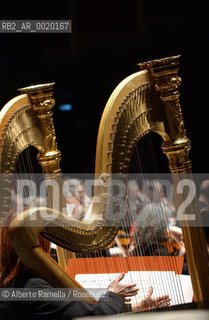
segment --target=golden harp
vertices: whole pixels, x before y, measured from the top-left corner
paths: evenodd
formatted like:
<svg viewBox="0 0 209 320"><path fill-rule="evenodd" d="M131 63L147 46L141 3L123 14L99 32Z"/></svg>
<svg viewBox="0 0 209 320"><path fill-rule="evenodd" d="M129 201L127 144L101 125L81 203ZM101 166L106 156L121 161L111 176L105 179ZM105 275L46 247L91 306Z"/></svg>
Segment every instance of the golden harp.
<svg viewBox="0 0 209 320"><path fill-rule="evenodd" d="M61 212L48 208L31 208L20 214L18 219L14 219L10 227L10 236L15 250L27 268L36 273L55 287L79 287L78 283L73 279L40 248L37 238L39 233L63 248L78 252L92 252L107 247L114 239L118 231L118 227L113 225L109 228L104 224L107 213L109 194L109 183L112 173L124 173L128 172L132 152L137 142L145 135L150 132L158 133L163 139L163 152L167 155L171 172L176 174L174 178L174 184L178 183L180 173L191 174L191 163L189 159L190 142L185 133L180 103L180 96L178 88L182 82L178 74L181 58L177 56L139 64L142 70L128 77L116 87L106 105L99 129L96 157L96 176L100 183L95 189L95 198L100 201L94 201L90 223L69 219ZM7 213L11 187L7 174L13 171L19 154L30 145L38 149L38 160L42 167L46 180L54 179L61 187L60 176L60 153L57 148L51 109L55 103L52 97L53 84L49 84L24 88L20 90L22 94L9 102L2 110L0 116L0 159L1 173L6 174L1 185L2 202L1 209L1 220ZM188 262L194 291L195 301L209 301L209 284L208 259L205 240L202 228L184 225L183 230ZM185 213L196 212L196 204L194 200ZM47 220L43 218L44 214L55 216L55 219ZM31 223L33 216L36 215L36 223ZM61 198L60 209L64 206ZM183 200L178 197L179 205Z"/></svg>

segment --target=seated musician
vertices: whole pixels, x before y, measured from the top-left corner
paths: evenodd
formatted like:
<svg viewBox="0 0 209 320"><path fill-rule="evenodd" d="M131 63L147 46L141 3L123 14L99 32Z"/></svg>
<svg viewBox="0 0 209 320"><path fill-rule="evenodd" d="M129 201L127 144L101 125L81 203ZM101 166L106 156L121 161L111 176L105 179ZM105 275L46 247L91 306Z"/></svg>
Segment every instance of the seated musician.
<svg viewBox="0 0 209 320"><path fill-rule="evenodd" d="M26 301L24 300L12 301L0 299L0 320L27 319L67 320L72 318L90 315L105 315L123 313L126 309L130 309L126 303L130 301L130 297L136 295L139 289L136 286L136 284L123 284L119 281L123 280L124 274L120 274L118 278L111 282L105 295L99 299L97 303L85 303L79 300L45 300L35 300ZM26 270L26 269L16 254L9 239L8 232L8 226L15 215L13 212L9 213L4 222L1 232L1 264L0 287L5 289L5 293L7 288L23 288L29 291L32 289L39 288L53 290L53 289L49 283ZM170 300L167 295L156 298L151 298L153 289L151 287L145 298L140 303L132 304L132 311L138 311L167 306L169 305ZM47 252L49 252L50 246L49 242L39 235L40 246Z"/></svg>
<svg viewBox="0 0 209 320"><path fill-rule="evenodd" d="M90 197L86 194L85 189L85 185L83 181L79 179L74 179L66 178L63 183L63 191L66 201L71 207L71 214L74 218L83 221L81 220L85 220L89 217L86 217L89 208L92 202Z"/></svg>
<svg viewBox="0 0 209 320"><path fill-rule="evenodd" d="M179 228L169 227L169 218L171 211L168 207L160 202L155 202L147 205L141 210L135 222L134 240L135 248L135 252L142 252L143 256L158 255L167 256L171 255L178 256L185 256L185 250L183 242L174 236ZM188 269L186 263L184 266L184 273L188 273Z"/></svg>

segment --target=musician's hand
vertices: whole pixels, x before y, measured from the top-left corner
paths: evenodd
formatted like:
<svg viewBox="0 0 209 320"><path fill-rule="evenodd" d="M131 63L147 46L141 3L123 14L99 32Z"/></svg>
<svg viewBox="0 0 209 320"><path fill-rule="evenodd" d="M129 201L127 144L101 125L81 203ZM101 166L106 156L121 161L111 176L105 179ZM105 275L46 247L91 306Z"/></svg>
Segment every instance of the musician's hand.
<svg viewBox="0 0 209 320"><path fill-rule="evenodd" d="M138 312L141 311L153 309L169 306L171 300L168 295L161 296L156 298L152 298L153 289L151 286L147 294L144 299L140 302L138 303L132 304L132 311Z"/></svg>
<svg viewBox="0 0 209 320"><path fill-rule="evenodd" d="M108 288L108 290L113 292L120 296L121 298L125 299L126 302L128 302L130 301L129 297L135 296L138 292L139 289L137 288L135 283L131 284L123 284L119 282L124 278L125 274L123 273L121 273L116 279L111 282Z"/></svg>

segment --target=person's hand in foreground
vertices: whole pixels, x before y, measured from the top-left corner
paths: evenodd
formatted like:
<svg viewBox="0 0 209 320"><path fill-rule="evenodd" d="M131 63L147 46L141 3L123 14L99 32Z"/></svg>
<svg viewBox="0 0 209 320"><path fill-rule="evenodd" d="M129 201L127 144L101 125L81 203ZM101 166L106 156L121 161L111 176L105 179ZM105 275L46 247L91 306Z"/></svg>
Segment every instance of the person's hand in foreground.
<svg viewBox="0 0 209 320"><path fill-rule="evenodd" d="M134 296L138 293L139 289L139 288L136 287L136 283L130 284L123 284L119 282L124 278L125 274L126 273L121 273L118 277L109 284L108 290L113 292L120 296L122 298L127 302L131 301L130 300L130 297Z"/></svg>
<svg viewBox="0 0 209 320"><path fill-rule="evenodd" d="M147 294L143 300L138 303L136 303L132 304L132 311L134 312L147 310L169 306L171 301L168 295L165 295L155 298L152 297L153 289L151 286ZM136 287L136 283L128 284L123 284L119 282L124 278L125 274L121 273L116 279L111 282L108 288L108 290L113 292L120 296L122 298L127 302L130 302L130 297L137 295L139 288Z"/></svg>
<svg viewBox="0 0 209 320"><path fill-rule="evenodd" d="M160 297L155 298L151 297L153 292L153 288L151 287L150 287L148 292L144 299L138 303L136 303L132 304L132 311L136 312L138 311L142 311L154 309L165 307L168 307L170 304L171 299L170 299L168 295L158 296Z"/></svg>

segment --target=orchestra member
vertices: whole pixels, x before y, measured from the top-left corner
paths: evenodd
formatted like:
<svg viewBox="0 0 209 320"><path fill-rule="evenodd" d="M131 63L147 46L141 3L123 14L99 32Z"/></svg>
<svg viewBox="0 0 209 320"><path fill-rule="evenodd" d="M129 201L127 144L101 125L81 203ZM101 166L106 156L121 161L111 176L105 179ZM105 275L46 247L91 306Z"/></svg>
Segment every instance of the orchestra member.
<svg viewBox="0 0 209 320"><path fill-rule="evenodd" d="M79 300L34 300L26 301L22 300L16 301L12 301L0 300L0 310L1 320L11 320L19 318L21 319L40 320L44 319L51 320L68 320L72 318L91 315L106 315L122 313L131 308L126 302L130 302L130 298L138 293L138 289L135 283L131 284L122 284L121 281L124 277L124 274L120 274L115 280L110 283L106 294L99 299L97 303L86 303ZM10 212L6 218L1 229L1 264L2 266L0 278L0 288L24 288L25 290L29 290L39 288L50 290L55 290L51 285L44 280L29 272L24 266L15 252L11 244L8 233L8 227L11 221L16 215L14 212ZM139 303L132 305L132 311L140 311L155 308L167 306L169 305L170 300L167 295L156 298L151 298L153 289L151 287L145 298ZM40 246L48 253L50 249L50 243L39 235Z"/></svg>

